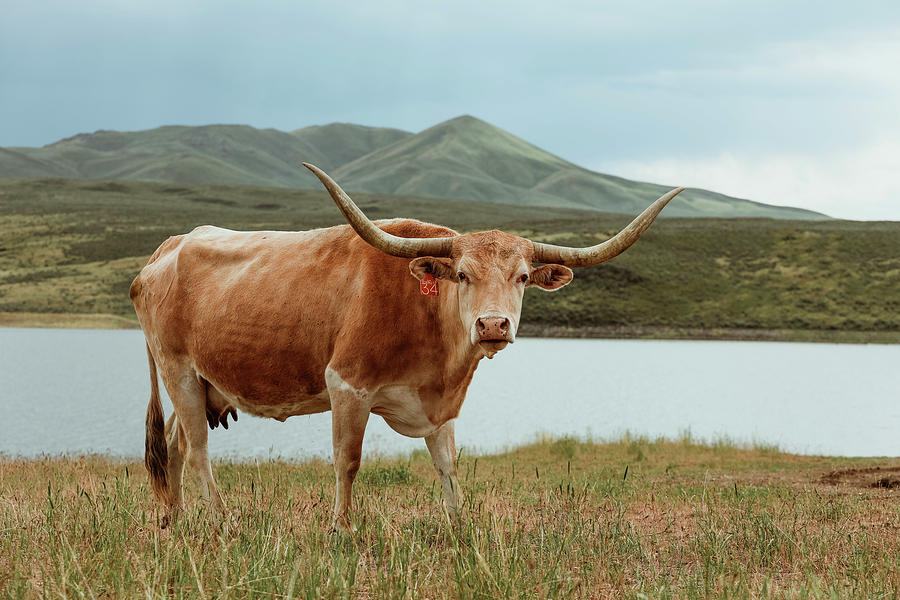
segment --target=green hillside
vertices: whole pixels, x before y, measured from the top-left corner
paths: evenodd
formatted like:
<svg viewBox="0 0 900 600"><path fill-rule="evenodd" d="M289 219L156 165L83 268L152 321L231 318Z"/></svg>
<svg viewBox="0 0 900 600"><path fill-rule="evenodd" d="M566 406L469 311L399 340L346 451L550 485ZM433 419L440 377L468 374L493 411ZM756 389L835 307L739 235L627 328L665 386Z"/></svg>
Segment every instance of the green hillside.
<svg viewBox="0 0 900 600"><path fill-rule="evenodd" d="M341 123L333 123L328 125L308 127L291 132L309 147L309 156L313 159L304 162L310 162L329 172L336 170L340 166L391 144L414 135L398 129L367 127L358 125Z"/></svg>
<svg viewBox="0 0 900 600"><path fill-rule="evenodd" d="M255 185L300 188L313 188L320 184L308 171L299 167L301 161L313 162L331 170L411 134L397 130L346 124L332 124L327 126L305 128L289 133L269 129L261 130L241 125L214 125L197 127L169 126L138 132L99 131L92 134L81 134L41 148L0 148L0 177L61 177L101 179L159 181L183 184Z"/></svg>
<svg viewBox="0 0 900 600"><path fill-rule="evenodd" d="M667 186L638 182L590 171L549 153L495 126L470 116L462 116L440 124L343 165L332 174L346 189L370 193L422 195L522 205L580 208L616 213L637 214L646 207L649 198L656 198L678 184ZM820 219L824 215L800 209L774 206L733 198L713 192L690 189L676 198L667 209L667 216L716 217L765 217L791 219Z"/></svg>
<svg viewBox="0 0 900 600"><path fill-rule="evenodd" d="M522 333L529 334L663 337L721 337L863 341L900 341L900 222L867 223L842 221L791 221L764 219L668 219L658 220L633 248L606 264L577 270L574 282L554 295L529 289L525 301ZM212 224L238 229L311 229L345 222L329 197L323 191L59 179L0 181L0 323L66 323L51 314L114 315L135 321L128 295L129 284L154 249L168 236L189 231L197 225ZM583 247L611 236L629 221L627 216L564 208L518 207L490 203L376 195L354 195L370 218L411 217L448 225L464 232L497 228L535 240ZM26 313L39 313L29 322Z"/></svg>
<svg viewBox="0 0 900 600"><path fill-rule="evenodd" d="M75 136L41 148L0 148L0 177L53 177L156 181L183 184L246 185L320 190L320 184L307 170L298 168L299 162L311 162L331 173L347 190L355 192L458 199L523 206L563 207L634 215L679 182L671 182L671 186L638 182L590 171L551 154L499 128L467 115L438 124L415 135L398 130L337 123L287 132L236 125L214 125L199 127L171 126L136 132L101 131ZM824 215L796 208L772 206L726 196L714 192L690 189L673 200L665 216L716 217L768 217L782 219L823 219Z"/></svg>

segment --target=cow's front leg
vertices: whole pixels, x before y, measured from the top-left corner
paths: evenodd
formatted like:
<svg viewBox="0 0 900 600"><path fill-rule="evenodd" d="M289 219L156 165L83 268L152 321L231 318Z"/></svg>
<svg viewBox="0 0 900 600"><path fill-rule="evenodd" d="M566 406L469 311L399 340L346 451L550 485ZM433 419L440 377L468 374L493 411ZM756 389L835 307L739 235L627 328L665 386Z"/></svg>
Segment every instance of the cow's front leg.
<svg viewBox="0 0 900 600"><path fill-rule="evenodd" d="M433 464L440 478L444 494L446 508L451 517L458 518L458 500L459 486L456 471L456 452L454 430L454 420L450 420L443 425L433 433L425 438L426 444L432 458Z"/></svg>
<svg viewBox="0 0 900 600"><path fill-rule="evenodd" d="M331 397L334 464L336 480L335 502L332 529L348 532L353 530L349 517L352 486L360 465L364 433L369 415L369 407L365 400L365 395L351 389L345 384L338 389L333 389L329 385L329 393Z"/></svg>

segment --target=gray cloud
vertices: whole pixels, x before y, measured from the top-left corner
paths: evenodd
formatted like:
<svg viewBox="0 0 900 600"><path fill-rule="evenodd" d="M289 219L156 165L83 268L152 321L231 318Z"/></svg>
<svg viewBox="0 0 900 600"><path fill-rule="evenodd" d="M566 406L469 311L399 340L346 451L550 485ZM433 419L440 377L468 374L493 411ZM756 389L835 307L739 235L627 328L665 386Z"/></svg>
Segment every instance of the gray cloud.
<svg viewBox="0 0 900 600"><path fill-rule="evenodd" d="M900 30L900 5L894 2L844 3L794 2L574 2L527 8L516 2L413 3L259 2L23 2L7 6L0 27L0 110L4 116L0 145L41 145L85 130L149 128L164 124L244 123L287 130L336 120L417 130L462 113L474 114L566 158L596 168L629 167L634 175L654 176L653 166L677 159L684 165L760 163L772 156L832 165L855 148L863 154L900 130L896 108L900 95L894 72L900 52L891 42ZM801 186L789 185L793 198L783 198L770 188L757 200L808 205L813 199L797 197ZM896 201L884 197L884 210L900 219ZM749 197L756 190L722 190Z"/></svg>

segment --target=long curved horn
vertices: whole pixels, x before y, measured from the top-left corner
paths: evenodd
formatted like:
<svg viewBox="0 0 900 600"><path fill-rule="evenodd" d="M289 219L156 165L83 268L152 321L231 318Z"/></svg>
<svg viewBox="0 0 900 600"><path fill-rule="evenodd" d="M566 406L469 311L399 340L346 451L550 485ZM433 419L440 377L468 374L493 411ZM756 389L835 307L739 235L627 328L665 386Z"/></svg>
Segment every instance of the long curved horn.
<svg viewBox="0 0 900 600"><path fill-rule="evenodd" d="M349 223L361 238L380 251L395 256L409 258L425 256L442 257L450 256L453 237L427 238L407 238L395 236L384 231L371 222L344 191L323 171L314 165L304 162L303 165L315 174L327 190Z"/></svg>
<svg viewBox="0 0 900 600"><path fill-rule="evenodd" d="M585 248L571 248L536 242L532 242L534 252L532 261L551 264L558 264L574 267L584 267L598 264L615 257L627 249L643 234L666 204L686 188L681 187L672 190L659 198L649 207L614 237L597 245Z"/></svg>

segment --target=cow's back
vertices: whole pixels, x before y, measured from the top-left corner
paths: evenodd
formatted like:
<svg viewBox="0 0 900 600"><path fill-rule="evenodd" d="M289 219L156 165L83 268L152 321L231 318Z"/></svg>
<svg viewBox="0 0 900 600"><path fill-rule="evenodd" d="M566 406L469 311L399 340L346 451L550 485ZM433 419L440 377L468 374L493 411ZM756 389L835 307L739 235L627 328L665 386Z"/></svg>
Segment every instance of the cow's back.
<svg viewBox="0 0 900 600"><path fill-rule="evenodd" d="M340 245L345 233L338 228L308 232L238 232L203 226L186 235L168 239L141 272L134 286L140 290L133 300L147 338L166 357L178 356L191 362L198 372L222 390L260 404L285 402L284 393L296 394L296 400L324 390L324 368L328 361L335 323L341 322L343 302L335 302L334 293L342 286L323 286L316 281L338 281L343 277L335 262L334 245Z"/></svg>
<svg viewBox="0 0 900 600"><path fill-rule="evenodd" d="M189 361L198 373L221 390L261 406L302 400L320 394L325 388L325 367L329 364L339 333L358 322L374 296L396 295L398 280L415 291L418 285L409 275L407 260L384 255L364 243L348 225L303 232L238 232L204 225L185 235L168 238L155 253L132 285L132 297L144 331L154 352L169 359ZM453 234L450 230L413 221L395 221L383 227L411 237ZM392 283L381 282L387 272Z"/></svg>

